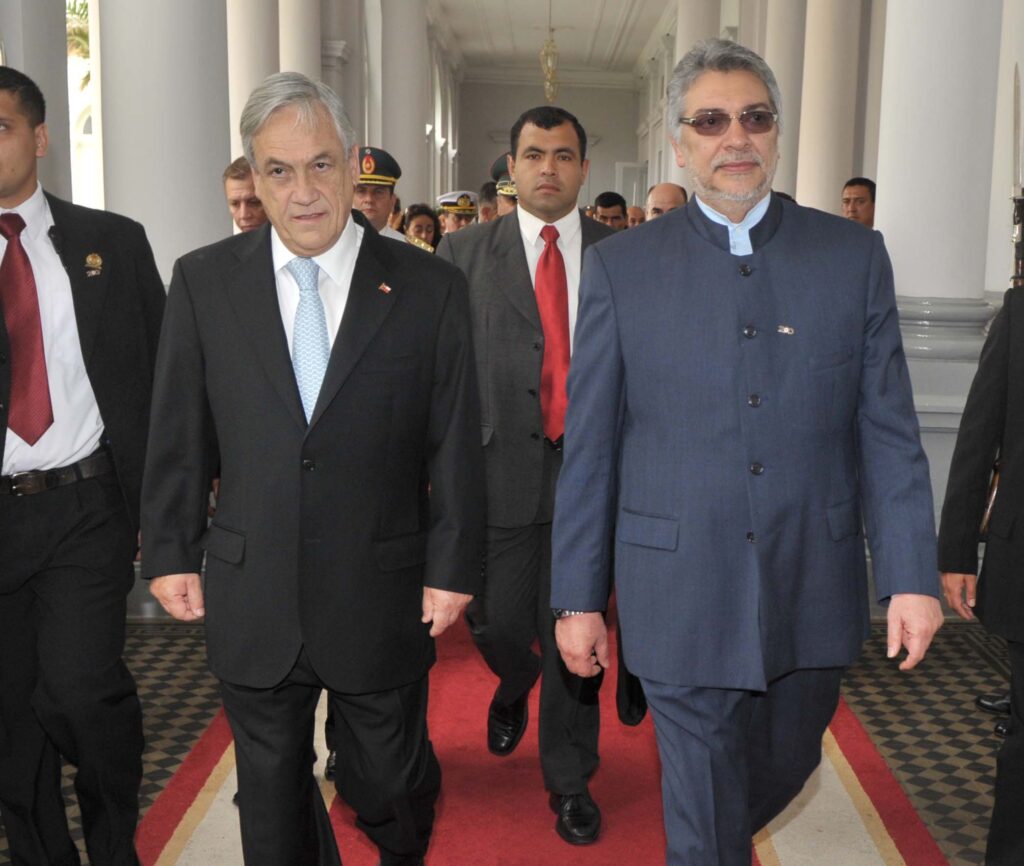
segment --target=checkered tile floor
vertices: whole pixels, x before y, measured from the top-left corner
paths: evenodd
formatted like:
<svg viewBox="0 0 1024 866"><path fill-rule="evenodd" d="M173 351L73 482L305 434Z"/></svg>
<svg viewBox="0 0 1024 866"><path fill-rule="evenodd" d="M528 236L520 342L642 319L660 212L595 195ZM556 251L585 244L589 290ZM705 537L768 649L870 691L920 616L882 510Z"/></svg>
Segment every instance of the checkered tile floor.
<svg viewBox="0 0 1024 866"><path fill-rule="evenodd" d="M870 735L952 865L982 864L998 739L992 733L994 718L973 708L975 694L1002 692L1009 677L1005 646L976 624L948 623L938 636L921 671L901 675L884 657L884 626L878 625L861 661L849 673L844 691L846 699ZM220 704L215 681L206 670L201 626L147 624L129 626L126 659L138 682L144 712L146 745L141 803L145 812L214 716ZM80 834L70 774L66 774L65 794L76 839ZM0 864L10 864L5 838L0 828Z"/></svg>

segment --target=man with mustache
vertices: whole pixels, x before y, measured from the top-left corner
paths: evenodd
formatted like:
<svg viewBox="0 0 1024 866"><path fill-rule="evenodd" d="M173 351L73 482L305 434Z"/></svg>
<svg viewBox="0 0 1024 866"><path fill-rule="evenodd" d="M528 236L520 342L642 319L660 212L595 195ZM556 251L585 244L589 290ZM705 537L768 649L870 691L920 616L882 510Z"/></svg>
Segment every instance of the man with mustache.
<svg viewBox="0 0 1024 866"><path fill-rule="evenodd" d="M888 656L907 648L902 671L916 666L941 622L931 492L898 325L891 266L880 235L856 223L783 201L769 192L778 156L780 99L774 75L760 57L736 43L715 39L697 44L677 65L667 91L676 162L691 173L695 198L638 232L621 232L586 254L569 387L565 461L558 484L552 555L552 606L573 613L558 620L555 634L569 671L594 676L610 663L603 612L611 580L609 549L614 540L615 583L626 665L639 676L654 720L661 758L668 865L750 866L752 835L784 809L820 761L822 735L837 706L842 670L856 658L869 629L863 527L871 544L877 599L888 606Z"/></svg>
<svg viewBox="0 0 1024 866"><path fill-rule="evenodd" d="M436 253L461 268L468 277L478 375L482 399L482 428L487 480L487 536L485 590L466 612L473 638L499 683L488 713L488 749L501 757L515 750L527 726L527 700L533 684L542 673L539 732L542 772L560 836L573 845L596 841L602 818L588 791L588 780L598 766L598 681L568 674L554 642L554 621L550 607L550 545L555 483L562 462L565 392L583 249L614 232L594 220L582 219L576 201L588 170L585 131L573 115L561 108L546 106L525 111L512 128L508 169L519 197L516 209L505 218L446 234ZM539 639L541 658L532 651L533 640Z"/></svg>

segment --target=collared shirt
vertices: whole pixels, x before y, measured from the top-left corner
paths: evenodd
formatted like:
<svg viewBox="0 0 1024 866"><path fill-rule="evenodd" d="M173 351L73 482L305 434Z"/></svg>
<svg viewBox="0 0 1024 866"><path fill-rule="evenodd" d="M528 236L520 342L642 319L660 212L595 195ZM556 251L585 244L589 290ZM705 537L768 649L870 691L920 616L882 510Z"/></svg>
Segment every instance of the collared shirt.
<svg viewBox="0 0 1024 866"><path fill-rule="evenodd" d="M559 233L557 245L562 255L566 272L568 292L570 351L573 345L573 336L579 304L579 290L582 261L582 225L578 209L574 207L569 213L553 224ZM539 259L544 249L545 243L540 233L547 223L526 211L521 205L517 205L517 213L531 280L535 288L535 277Z"/></svg>
<svg viewBox="0 0 1024 866"><path fill-rule="evenodd" d="M725 216L705 203L697 195L697 204L707 218L728 228L730 244L730 250L733 255L750 255L753 251L750 238L750 230L759 223L767 211L771 197L769 192L749 211L741 222L735 224Z"/></svg>
<svg viewBox="0 0 1024 866"><path fill-rule="evenodd" d="M15 212L23 218L26 225L21 234L21 241L31 264L37 291L49 390L54 423L32 447L11 431L7 429L1 474L8 475L16 472L57 468L76 462L96 450L101 443L104 427L91 383L88 377L81 347L70 281L48 233L54 222L41 187L38 183L32 196L15 208L0 209L0 213ZM95 250L107 259L117 255L117 249ZM0 261L6 251L7 241L0 235Z"/></svg>
<svg viewBox="0 0 1024 866"><path fill-rule="evenodd" d="M344 311L364 230L350 216L341 235L332 247L320 255L311 258L319 265L319 291L325 310L328 334L332 349ZM271 236L273 264L278 300L290 356L292 351L295 314L298 306L300 291L297 283L287 266L297 256L288 249L272 225Z"/></svg>

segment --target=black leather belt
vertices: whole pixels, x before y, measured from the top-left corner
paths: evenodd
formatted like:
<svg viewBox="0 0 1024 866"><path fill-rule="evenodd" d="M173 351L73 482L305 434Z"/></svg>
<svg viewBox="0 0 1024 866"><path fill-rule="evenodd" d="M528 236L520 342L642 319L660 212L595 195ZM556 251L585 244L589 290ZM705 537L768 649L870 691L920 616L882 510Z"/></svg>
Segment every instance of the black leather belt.
<svg viewBox="0 0 1024 866"><path fill-rule="evenodd" d="M113 460L108 448L103 448L71 465L48 470L37 470L21 472L6 476L0 476L0 495L8 495L19 496L35 494L80 481L105 475L114 471Z"/></svg>

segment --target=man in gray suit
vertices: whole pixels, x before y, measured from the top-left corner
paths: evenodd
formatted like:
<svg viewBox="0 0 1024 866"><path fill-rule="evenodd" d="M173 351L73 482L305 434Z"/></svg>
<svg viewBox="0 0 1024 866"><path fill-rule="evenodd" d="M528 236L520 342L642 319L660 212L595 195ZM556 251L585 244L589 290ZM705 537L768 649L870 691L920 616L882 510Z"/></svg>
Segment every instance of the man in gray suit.
<svg viewBox="0 0 1024 866"><path fill-rule="evenodd" d="M482 399L482 426L487 482L486 589L467 612L474 641L500 681L488 713L488 745L493 754L508 755L515 749L527 725L527 695L542 672L539 730L541 765L560 836L572 844L588 844L598 837L601 815L586 786L598 763L598 682L570 675L562 664L554 639L554 622L550 608L550 544L555 484L562 461L565 392L583 249L614 232L595 221L582 218L575 202L588 170L585 132L574 115L554 106L527 110L512 127L508 166L519 194L516 211L494 221L446 234L437 253L460 267L468 276L478 376ZM541 658L530 647L539 638Z"/></svg>
<svg viewBox="0 0 1024 866"><path fill-rule="evenodd" d="M863 526L871 541L878 599L888 605L888 655L907 649L903 671L918 664L940 622L931 493L899 331L891 267L880 235L855 223L802 207L769 194L777 157L779 96L774 77L760 56L734 43L713 39L695 46L676 67L668 92L677 163L690 169L697 195L687 206L607 241L587 254L569 393L565 464L559 481L553 544L552 606L584 612L558 621L557 640L570 671L593 676L610 661L602 616L609 585L609 545L614 541L616 591L627 665L640 677L654 719L661 757L668 864L749 866L751 835L785 808L820 760L820 739L837 705L842 668L855 660L868 629Z"/></svg>

